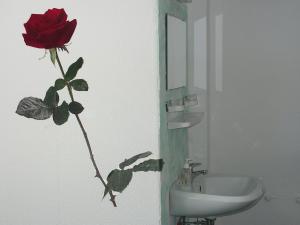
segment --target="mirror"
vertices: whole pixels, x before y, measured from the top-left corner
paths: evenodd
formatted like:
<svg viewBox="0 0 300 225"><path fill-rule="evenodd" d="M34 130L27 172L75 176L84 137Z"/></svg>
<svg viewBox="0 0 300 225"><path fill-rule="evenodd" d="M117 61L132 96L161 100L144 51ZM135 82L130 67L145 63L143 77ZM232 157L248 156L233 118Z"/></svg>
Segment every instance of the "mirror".
<svg viewBox="0 0 300 225"><path fill-rule="evenodd" d="M173 89L186 86L187 78L187 49L186 30L187 30L186 26L186 22L176 17L167 14L166 20L167 32L167 89Z"/></svg>

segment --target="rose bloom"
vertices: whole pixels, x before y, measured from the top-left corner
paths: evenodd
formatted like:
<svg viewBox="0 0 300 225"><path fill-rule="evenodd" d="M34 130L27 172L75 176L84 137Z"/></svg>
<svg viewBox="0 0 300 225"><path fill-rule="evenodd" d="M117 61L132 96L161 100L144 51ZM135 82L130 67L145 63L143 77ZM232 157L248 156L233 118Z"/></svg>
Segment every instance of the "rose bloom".
<svg viewBox="0 0 300 225"><path fill-rule="evenodd" d="M67 15L64 9L58 9L55 8L47 10L44 14L32 14L29 19L24 25L26 32L22 34L26 45L38 48L48 49L64 47L65 44L69 42L73 34L76 27L77 23L76 19L71 21L67 21Z"/></svg>

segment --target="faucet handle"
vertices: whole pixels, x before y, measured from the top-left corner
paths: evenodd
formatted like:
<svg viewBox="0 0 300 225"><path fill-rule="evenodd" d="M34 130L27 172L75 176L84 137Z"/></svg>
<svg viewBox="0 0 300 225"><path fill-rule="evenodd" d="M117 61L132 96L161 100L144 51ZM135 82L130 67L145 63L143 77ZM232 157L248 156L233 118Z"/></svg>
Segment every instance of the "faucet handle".
<svg viewBox="0 0 300 225"><path fill-rule="evenodd" d="M194 168L202 165L202 163L200 162L196 162L191 159L187 158L185 161L184 168L186 169L190 169L192 173L193 171L194 173Z"/></svg>
<svg viewBox="0 0 300 225"><path fill-rule="evenodd" d="M192 160L188 158L185 160L184 167L182 168L187 169L191 168L191 166Z"/></svg>
<svg viewBox="0 0 300 225"><path fill-rule="evenodd" d="M194 168L202 165L202 163L198 162L190 162L189 165L193 173Z"/></svg>

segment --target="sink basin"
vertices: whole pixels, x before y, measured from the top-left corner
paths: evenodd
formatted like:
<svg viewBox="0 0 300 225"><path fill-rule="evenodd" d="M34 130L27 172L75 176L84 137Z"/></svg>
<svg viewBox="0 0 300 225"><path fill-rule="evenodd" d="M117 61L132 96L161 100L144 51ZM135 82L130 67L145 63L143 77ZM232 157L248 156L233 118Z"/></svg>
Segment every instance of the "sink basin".
<svg viewBox="0 0 300 225"><path fill-rule="evenodd" d="M265 191L262 182L256 178L245 176L223 175L216 175L197 175L192 181L192 185L188 186L183 186L176 181L173 184L170 191L170 211L171 215L176 216L198 217L203 218L212 218L234 214L250 208L256 204L262 197Z"/></svg>

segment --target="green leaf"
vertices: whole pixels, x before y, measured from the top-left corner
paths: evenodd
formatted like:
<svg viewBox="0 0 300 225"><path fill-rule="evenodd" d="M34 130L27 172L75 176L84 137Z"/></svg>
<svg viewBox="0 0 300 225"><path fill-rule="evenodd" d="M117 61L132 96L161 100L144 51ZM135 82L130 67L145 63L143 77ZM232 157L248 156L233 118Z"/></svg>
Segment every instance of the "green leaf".
<svg viewBox="0 0 300 225"><path fill-rule="evenodd" d="M151 155L152 153L149 151L142 153L134 156L128 159L125 159L124 162L120 163L119 166L120 169L124 169L125 167L130 165L137 161L139 159L147 157Z"/></svg>
<svg viewBox="0 0 300 225"><path fill-rule="evenodd" d="M50 58L53 64L54 65L55 65L57 53L56 52L56 48L51 48L53 49L49 49L50 54Z"/></svg>
<svg viewBox="0 0 300 225"><path fill-rule="evenodd" d="M16 113L20 115L28 118L32 118L38 120L44 120L49 118L52 114L52 109L47 105L41 99L32 97L25 97L27 98L23 98L19 103L17 108Z"/></svg>
<svg viewBox="0 0 300 225"><path fill-rule="evenodd" d="M57 106L59 102L59 95L56 91L56 101L55 106Z"/></svg>
<svg viewBox="0 0 300 225"><path fill-rule="evenodd" d="M80 114L84 109L84 108L79 102L73 101L69 104L69 111L74 114Z"/></svg>
<svg viewBox="0 0 300 225"><path fill-rule="evenodd" d="M111 190L116 191L121 193L128 185L130 182L132 178L133 174L131 169L127 170L120 170L116 169L112 171L111 172L108 176L107 179L108 182L107 185ZM108 193L108 190L107 191Z"/></svg>
<svg viewBox="0 0 300 225"><path fill-rule="evenodd" d="M68 69L67 73L66 71L65 80L68 81L69 81L75 78L79 69L82 67L83 63L83 59L81 56L76 62L71 65L70 66Z"/></svg>
<svg viewBox="0 0 300 225"><path fill-rule="evenodd" d="M164 161L161 159L152 159L145 161L133 167L133 171L135 172L142 171L146 172L151 171L161 171L163 167Z"/></svg>
<svg viewBox="0 0 300 225"><path fill-rule="evenodd" d="M56 91L56 88L52 86L47 90L46 95L44 99L45 104L46 104L51 108L56 107L58 102L57 99L57 95L58 95Z"/></svg>
<svg viewBox="0 0 300 225"><path fill-rule="evenodd" d="M55 82L55 86L56 90L59 90L63 89L66 85L66 83L64 79L57 79Z"/></svg>
<svg viewBox="0 0 300 225"><path fill-rule="evenodd" d="M72 81L71 80L70 84L74 90L79 91L88 91L88 86L87 82L83 79L77 79Z"/></svg>
<svg viewBox="0 0 300 225"><path fill-rule="evenodd" d="M53 121L54 121L56 125L61 125L65 123L66 122L67 122L69 115L69 109L68 104L64 101L61 105L55 108L54 107L53 116Z"/></svg>

